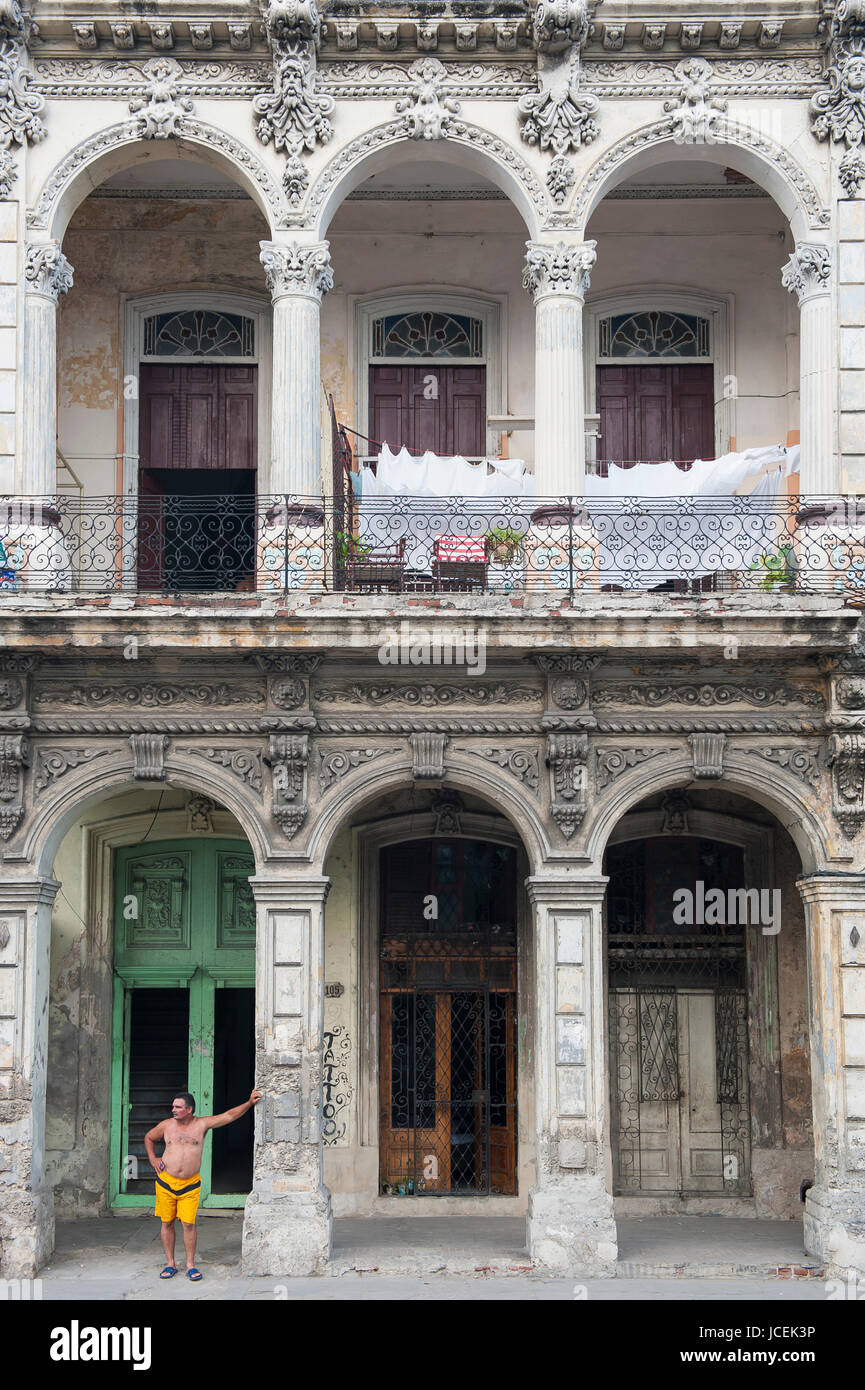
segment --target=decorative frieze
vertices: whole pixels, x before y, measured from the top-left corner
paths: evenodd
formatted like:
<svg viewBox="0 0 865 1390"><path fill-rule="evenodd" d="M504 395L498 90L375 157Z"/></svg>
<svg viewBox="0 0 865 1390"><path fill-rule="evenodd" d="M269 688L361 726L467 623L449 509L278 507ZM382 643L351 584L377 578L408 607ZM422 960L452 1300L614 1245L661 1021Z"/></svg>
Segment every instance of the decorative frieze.
<svg viewBox="0 0 865 1390"><path fill-rule="evenodd" d="M267 760L272 771L273 816L288 839L293 838L307 817L308 811L306 792L309 751L309 741L306 735L271 734L269 742L269 755Z"/></svg>
<svg viewBox="0 0 865 1390"><path fill-rule="evenodd" d="M24 772L30 765L30 745L27 738L20 734L0 734L0 839L9 840L23 817L24 809Z"/></svg>
<svg viewBox="0 0 865 1390"><path fill-rule="evenodd" d="M588 241L581 243L569 243L561 242L554 244L527 242L526 267L523 276L523 287L532 295L535 302L547 295L569 295L583 299L589 287L590 274L596 260L596 241Z"/></svg>
<svg viewBox="0 0 865 1390"><path fill-rule="evenodd" d="M333 274L331 268L328 241L301 244L294 242L286 245L270 242L263 242L260 258L264 269L267 286L274 300L284 295L302 295L320 302L324 294L333 288Z"/></svg>
<svg viewBox="0 0 865 1390"><path fill-rule="evenodd" d="M831 280L831 252L827 246L814 243L801 243L791 254L787 262L782 269L782 285L789 291L796 294L799 305L817 295L830 293Z"/></svg>
<svg viewBox="0 0 865 1390"><path fill-rule="evenodd" d="M164 760L169 741L168 737L162 733L147 732L132 734L128 740L133 756L133 776L135 780L164 781L166 774Z"/></svg>
<svg viewBox="0 0 865 1390"><path fill-rule="evenodd" d="M73 268L62 252L59 240L42 243L31 243L27 245L24 274L27 291L43 295L57 303L60 295L71 289L73 282Z"/></svg>
<svg viewBox="0 0 865 1390"><path fill-rule="evenodd" d="M550 788L551 812L564 837L570 839L584 818L587 806L587 775L588 735L567 733L548 735L546 762L550 772Z"/></svg>
<svg viewBox="0 0 865 1390"><path fill-rule="evenodd" d="M690 734L688 740L692 750L693 774L695 779L720 779L724 773L724 755L727 739L726 733L718 733L702 732Z"/></svg>
<svg viewBox="0 0 865 1390"><path fill-rule="evenodd" d="M436 140L445 138L453 132L455 121L461 110L459 102L443 94L441 90L447 75L443 64L437 58L427 57L418 60L410 66L411 92L396 102L396 112L402 119L405 134L414 139Z"/></svg>
<svg viewBox="0 0 865 1390"><path fill-rule="evenodd" d="M854 839L865 820L865 733L834 734L831 739L829 763L832 769L833 809L834 815L848 839Z"/></svg>
<svg viewBox="0 0 865 1390"><path fill-rule="evenodd" d="M454 704L485 705L539 702L540 690L533 686L508 685L502 682L490 684L474 680L461 684L438 684L430 683L405 685L340 682L329 685L317 685L312 692L313 699L320 703L368 704L376 706L392 703L428 708Z"/></svg>
<svg viewBox="0 0 865 1390"><path fill-rule="evenodd" d="M796 704L811 707L824 707L824 698L820 690L768 684L753 685L728 683L710 684L667 684L614 682L594 690L592 702L596 705L625 704L654 707L670 704L682 704L703 708L721 705L745 704L762 707L789 704Z"/></svg>
<svg viewBox="0 0 865 1390"><path fill-rule="evenodd" d="M159 57L148 61L142 66L147 85L146 93L133 99L129 105L130 113L136 117L136 133L140 138L165 140L180 134L179 124L183 118L194 113L194 104L190 98L179 93L178 89L182 73L180 66L173 58Z"/></svg>
<svg viewBox="0 0 865 1390"><path fill-rule="evenodd" d="M183 704L213 708L222 706L255 705L264 703L264 692L259 686L240 681L214 683L132 682L53 684L39 685L33 698L36 705L69 705L91 709L103 709L113 706L160 710Z"/></svg>

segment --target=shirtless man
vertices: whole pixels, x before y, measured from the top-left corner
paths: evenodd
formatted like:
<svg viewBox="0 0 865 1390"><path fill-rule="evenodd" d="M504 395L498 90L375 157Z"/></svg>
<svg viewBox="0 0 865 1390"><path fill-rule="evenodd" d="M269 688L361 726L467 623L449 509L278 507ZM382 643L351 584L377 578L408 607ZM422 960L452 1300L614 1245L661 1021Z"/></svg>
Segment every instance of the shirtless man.
<svg viewBox="0 0 865 1390"><path fill-rule="evenodd" d="M156 1174L156 1196L155 1215L161 1219L161 1239L167 1262L159 1277L165 1279L173 1278L177 1271L175 1261L175 1218L180 1216L187 1264L187 1277L195 1283L203 1277L195 1266L196 1232L195 1222L201 1187L200 1170L204 1141L209 1130L228 1125L241 1117L261 1099L262 1093L254 1088L248 1101L217 1116L195 1116L195 1102L191 1093L179 1093L172 1102L172 1118L161 1122L147 1133L144 1141L149 1161ZM157 1158L154 1146L158 1140L165 1142L162 1159Z"/></svg>

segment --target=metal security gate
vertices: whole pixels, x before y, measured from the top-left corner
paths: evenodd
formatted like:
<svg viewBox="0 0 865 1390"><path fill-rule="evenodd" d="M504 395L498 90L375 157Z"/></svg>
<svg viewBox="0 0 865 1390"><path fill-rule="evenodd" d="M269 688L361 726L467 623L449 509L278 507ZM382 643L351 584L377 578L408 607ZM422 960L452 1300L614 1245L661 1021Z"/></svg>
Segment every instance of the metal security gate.
<svg viewBox="0 0 865 1390"><path fill-rule="evenodd" d="M742 883L737 850L679 837L652 854L652 843L618 846L609 852L608 961L610 1056L615 1191L618 1195L741 1196L750 1194L750 1140L745 933L740 925L681 924L675 930L666 903L672 899L671 886L699 880L719 886Z"/></svg>
<svg viewBox="0 0 865 1390"><path fill-rule="evenodd" d="M516 1022L515 962L512 942L491 942L480 934L472 940L427 938L408 942L383 942L381 969L381 1191L392 1196L513 1194L516 1190Z"/></svg>

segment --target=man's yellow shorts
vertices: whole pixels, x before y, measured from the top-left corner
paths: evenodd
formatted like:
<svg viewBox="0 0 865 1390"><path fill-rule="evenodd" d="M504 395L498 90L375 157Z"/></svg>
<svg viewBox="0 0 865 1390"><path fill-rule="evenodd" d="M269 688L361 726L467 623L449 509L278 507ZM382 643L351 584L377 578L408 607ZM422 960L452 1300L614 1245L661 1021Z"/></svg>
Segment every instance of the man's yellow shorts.
<svg viewBox="0 0 865 1390"><path fill-rule="evenodd" d="M177 1216L184 1224L194 1224L199 1203L201 1184L200 1173L190 1178L176 1178L164 1171L155 1178L156 1187L155 1216L165 1223L172 1223Z"/></svg>

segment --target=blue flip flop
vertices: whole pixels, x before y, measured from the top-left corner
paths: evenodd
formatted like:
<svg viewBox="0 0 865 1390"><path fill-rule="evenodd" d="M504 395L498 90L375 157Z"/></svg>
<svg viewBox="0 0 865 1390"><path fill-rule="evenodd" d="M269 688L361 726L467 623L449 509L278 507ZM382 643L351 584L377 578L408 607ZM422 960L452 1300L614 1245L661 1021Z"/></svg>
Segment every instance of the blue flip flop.
<svg viewBox="0 0 865 1390"><path fill-rule="evenodd" d="M200 1281L203 1277L200 1271L196 1267L192 1267L186 1270L187 1278L194 1283Z"/></svg>
<svg viewBox="0 0 865 1390"><path fill-rule="evenodd" d="M169 1279L174 1277L177 1272L177 1268L173 1266L167 1266L167 1264L159 1274L160 1279Z"/></svg>

